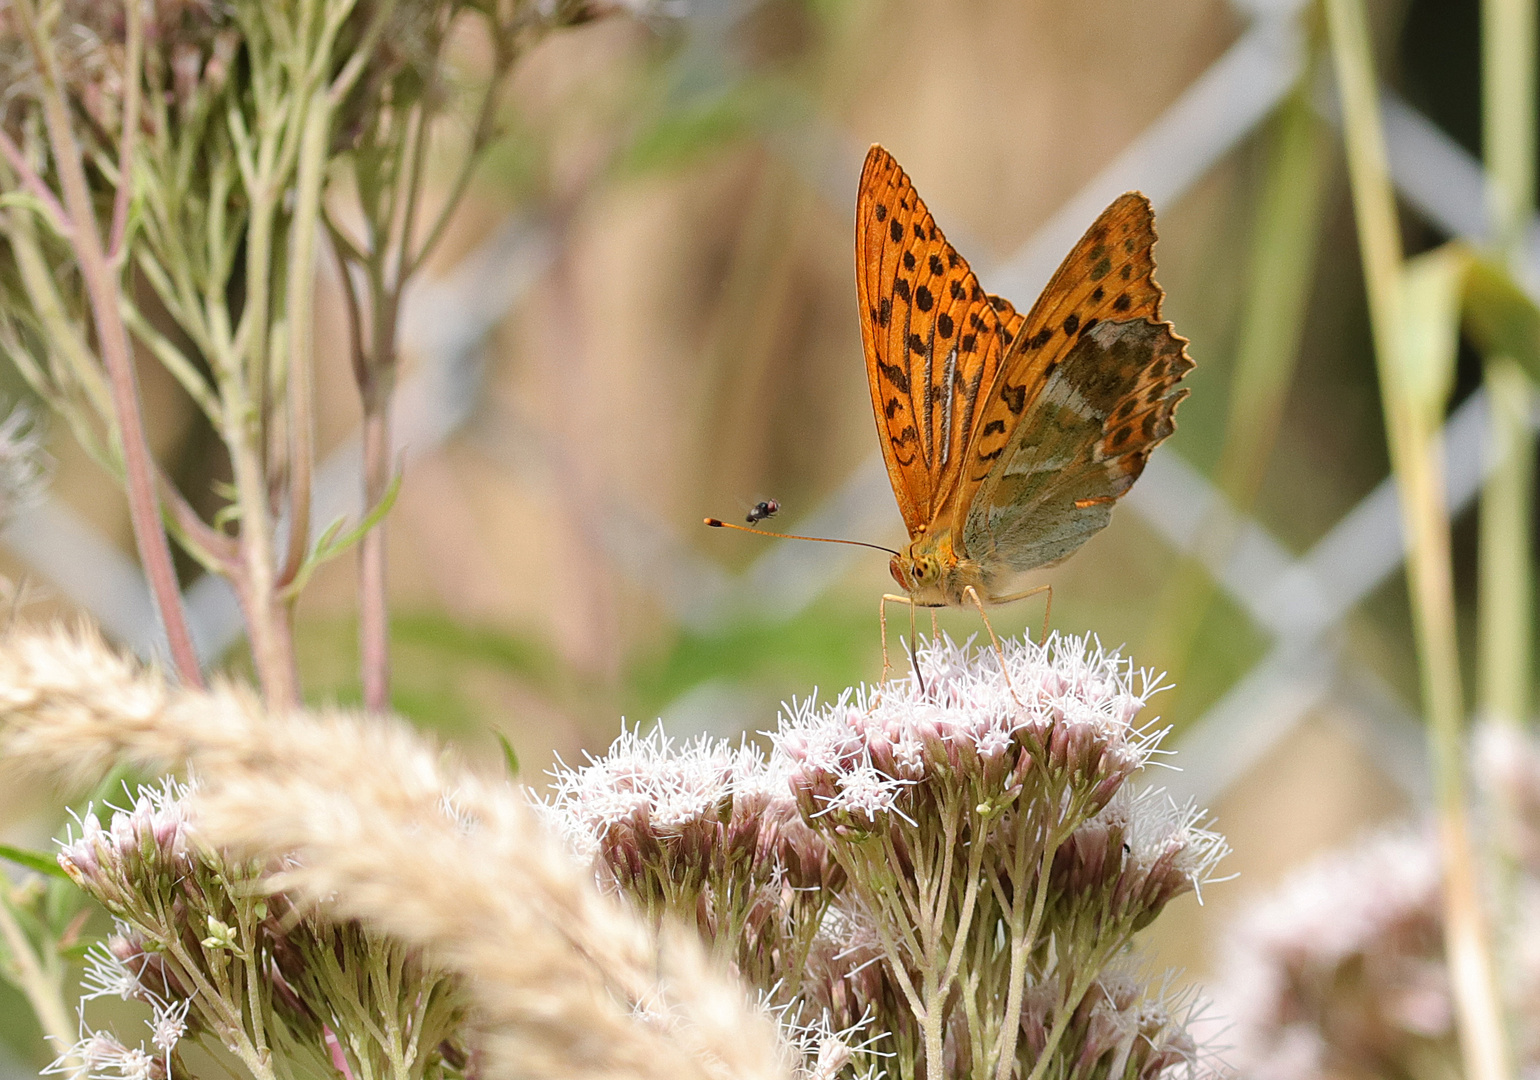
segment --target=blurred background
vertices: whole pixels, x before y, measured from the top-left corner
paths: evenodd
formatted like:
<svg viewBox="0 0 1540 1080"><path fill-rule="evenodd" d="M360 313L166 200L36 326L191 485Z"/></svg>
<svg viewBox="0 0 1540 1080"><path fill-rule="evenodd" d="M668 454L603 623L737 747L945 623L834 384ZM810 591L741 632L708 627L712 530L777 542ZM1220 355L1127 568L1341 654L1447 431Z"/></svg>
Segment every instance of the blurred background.
<svg viewBox="0 0 1540 1080"><path fill-rule="evenodd" d="M1211 938L1228 913L1302 860L1422 803L1427 787L1407 599L1355 237L1330 86L1309 11L1282 0L670 0L550 37L522 62L501 110L505 129L430 270L409 297L399 421L404 484L388 523L397 709L416 722L489 756L505 734L535 786L554 759L603 749L624 722L733 737L773 727L780 702L879 677L878 596L893 588L882 553L708 531L703 515L737 520L761 498L780 501L775 527L896 545L905 538L878 454L856 319L852 219L859 164L873 141L890 148L985 286L1025 308L1096 212L1123 189L1143 189L1157 205L1165 309L1198 362L1178 427L1107 528L1064 566L1039 575L1053 586L1052 628L1095 636L1171 676L1156 705L1184 770L1164 779L1214 808L1240 877L1174 909L1154 927L1157 958L1205 978ZM1483 230L1478 6L1473 0L1372 3L1387 98L1386 124L1409 253ZM32 615L87 613L127 646L151 650L154 624L119 493L55 424L51 496L0 534L0 572L28 583ZM333 263L321 270L322 501L330 518L357 508L357 411ZM300 661L311 701L357 701L354 565L345 557L319 573L300 607ZM1483 417L1476 355L1463 353L1448 438L1465 645L1474 637L1474 520ZM215 482L216 438L160 368L142 365L154 441L187 490ZM186 587L201 647L237 673L246 667L234 601L187 565ZM1036 634L1044 611L1036 599L999 611L999 631ZM980 632L977 616L946 611L940 625L957 638ZM468 39L461 62L474 79L479 48Z"/></svg>

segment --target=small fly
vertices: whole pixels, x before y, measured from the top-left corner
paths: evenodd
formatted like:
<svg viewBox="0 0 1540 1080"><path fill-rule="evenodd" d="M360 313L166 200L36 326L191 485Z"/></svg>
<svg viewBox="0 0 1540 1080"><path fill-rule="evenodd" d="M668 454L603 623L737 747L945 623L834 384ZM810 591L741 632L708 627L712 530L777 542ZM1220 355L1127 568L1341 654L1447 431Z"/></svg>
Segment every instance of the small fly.
<svg viewBox="0 0 1540 1080"><path fill-rule="evenodd" d="M746 522L751 525L757 524L776 515L781 507L776 500L761 500L746 514Z"/></svg>

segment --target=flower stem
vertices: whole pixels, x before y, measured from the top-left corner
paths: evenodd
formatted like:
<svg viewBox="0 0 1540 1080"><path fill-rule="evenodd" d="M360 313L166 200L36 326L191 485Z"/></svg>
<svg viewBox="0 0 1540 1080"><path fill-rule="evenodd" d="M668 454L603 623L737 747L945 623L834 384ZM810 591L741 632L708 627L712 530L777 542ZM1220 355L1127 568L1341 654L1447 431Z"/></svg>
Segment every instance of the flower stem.
<svg viewBox="0 0 1540 1080"><path fill-rule="evenodd" d="M76 1041L75 1029L64 1000L59 972L48 968L25 934L11 906L11 884L3 881L0 885L5 894L0 896L0 935L14 970L12 974L18 988L26 998L46 1038L62 1047L71 1047Z"/></svg>
<svg viewBox="0 0 1540 1080"><path fill-rule="evenodd" d="M1025 912L1023 901L1025 894L1024 868L1018 860L1010 928L1010 962L1008 988L1003 1013L1002 1037L995 1065L996 1080L1009 1080L1014 1066L1016 1045L1020 1030L1019 1018L1025 987L1025 964L1031 946L1037 935L1045 908L1053 860L1063 834L1060 829L1045 825L1046 839L1037 870L1037 879L1030 919L1024 922ZM1046 1050L1041 1059L1048 1057Z"/></svg>
<svg viewBox="0 0 1540 1080"><path fill-rule="evenodd" d="M1468 826L1461 741L1463 710L1457 646L1449 532L1435 410L1411 399L1403 356L1402 249L1387 164L1367 20L1361 0L1326 0L1329 34L1343 110L1345 142L1391 458L1398 481L1407 555L1407 572L1420 665L1444 865L1446 949L1455 999L1466 1080L1507 1080L1510 1061Z"/></svg>
<svg viewBox="0 0 1540 1080"><path fill-rule="evenodd" d="M39 22L33 0L17 0L15 8L24 25L38 66L45 123L71 229L70 239L87 292L104 366L107 371L124 464L126 492L138 554L160 614L173 662L183 683L201 689L203 682L200 665L186 622L179 585L162 521L151 453L146 435L131 345L120 307L121 289L118 275L109 264L98 229L79 148L72 132L69 106L64 99L55 51ZM141 5L128 4L129 55L139 54L143 31ZM120 162L120 183L130 183L131 162ZM127 78L137 80L138 72L129 72ZM125 139L125 153L133 146Z"/></svg>
<svg viewBox="0 0 1540 1080"><path fill-rule="evenodd" d="M1480 504L1479 543L1479 660L1482 713L1495 724L1523 724L1529 711L1533 584L1531 566L1535 436L1528 419L1532 383L1509 357L1487 357L1486 384L1490 406L1492 468ZM1482 0L1482 19L1484 148L1490 232L1498 256L1511 267L1522 259L1524 231L1534 207L1536 124L1535 101L1536 8L1532 0Z"/></svg>

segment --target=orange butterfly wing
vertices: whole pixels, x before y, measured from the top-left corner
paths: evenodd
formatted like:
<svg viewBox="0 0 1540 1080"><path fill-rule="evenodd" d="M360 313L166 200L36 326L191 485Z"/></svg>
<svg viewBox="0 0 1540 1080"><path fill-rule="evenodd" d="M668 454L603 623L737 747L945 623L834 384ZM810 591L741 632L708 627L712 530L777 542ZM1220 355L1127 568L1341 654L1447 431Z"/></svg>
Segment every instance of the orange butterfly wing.
<svg viewBox="0 0 1540 1080"><path fill-rule="evenodd" d="M1185 343L1159 315L1163 292L1153 279L1155 230L1152 210L1146 197L1130 192L1113 201L1071 251L1029 313L980 409L967 450L967 463L950 506L954 533L963 538L969 557L1021 570L1058 561L1108 522L1112 504L1138 477L1152 449L1174 430L1174 408L1188 393L1174 385L1195 365L1185 354Z"/></svg>
<svg viewBox="0 0 1540 1080"><path fill-rule="evenodd" d="M985 294L967 263L945 239L906 174L887 151L875 144L868 153L859 188L856 215L856 263L865 356L873 405L892 488L912 538L937 519L949 490L955 487L978 416L978 403L997 379L1006 350L1023 320L1006 301Z"/></svg>

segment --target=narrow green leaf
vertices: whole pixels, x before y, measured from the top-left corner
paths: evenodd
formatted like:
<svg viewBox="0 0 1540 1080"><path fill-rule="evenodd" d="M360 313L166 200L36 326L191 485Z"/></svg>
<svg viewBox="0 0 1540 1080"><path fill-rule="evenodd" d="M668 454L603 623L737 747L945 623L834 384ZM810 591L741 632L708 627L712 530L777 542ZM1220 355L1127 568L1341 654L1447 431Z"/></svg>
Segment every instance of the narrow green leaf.
<svg viewBox="0 0 1540 1080"><path fill-rule="evenodd" d="M1485 356L1507 356L1520 364L1531 379L1540 380L1540 308L1500 264L1485 258L1474 258L1468 271L1464 296L1465 327L1472 340Z"/></svg>
<svg viewBox="0 0 1540 1080"><path fill-rule="evenodd" d="M12 206L32 212L48 227L50 233L60 239L69 240L57 228L58 222L50 208L38 197L25 189L20 189L7 192L0 196L0 209Z"/></svg>
<svg viewBox="0 0 1540 1080"><path fill-rule="evenodd" d="M59 865L54 857L46 853L34 851L7 844L0 843L0 858L48 876L62 878L67 880L68 876Z"/></svg>
<svg viewBox="0 0 1540 1080"><path fill-rule="evenodd" d="M499 731L495 733L502 749L505 763L510 778L516 778L520 772L520 762L516 751L511 742L505 733Z"/></svg>
<svg viewBox="0 0 1540 1080"><path fill-rule="evenodd" d="M287 596L297 595L304 587L311 575L320 565L350 548L379 523L392 507L400 490L402 476L398 472L377 505L355 528L339 538L337 535L345 521L340 518L329 523L318 539L314 548L285 592Z"/></svg>
<svg viewBox="0 0 1540 1080"><path fill-rule="evenodd" d="M1466 245L1453 242L1405 261L1402 280L1400 371L1397 375L1403 391L1422 416L1434 422L1441 418L1452 390L1459 337L1461 305L1467 273L1474 259Z"/></svg>

